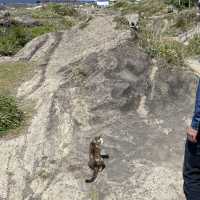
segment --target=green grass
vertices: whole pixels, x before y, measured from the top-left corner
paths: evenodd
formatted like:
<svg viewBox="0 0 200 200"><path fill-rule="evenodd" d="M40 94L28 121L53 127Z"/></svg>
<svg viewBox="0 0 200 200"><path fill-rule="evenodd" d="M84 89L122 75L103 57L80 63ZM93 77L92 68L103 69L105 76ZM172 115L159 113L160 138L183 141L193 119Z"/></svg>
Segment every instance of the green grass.
<svg viewBox="0 0 200 200"><path fill-rule="evenodd" d="M199 20L196 14L196 9L192 7L194 6L194 1L190 1L191 3L189 6L188 1L181 1L181 6L178 8L176 4L177 4L178 0L168 0L164 1L160 0L145 0L140 2L142 3L135 4L134 1L128 1L122 0L116 2L111 8L122 13L122 15L134 13L139 13L140 15L139 29L137 42L140 48L141 48L151 57L160 60L164 61L167 65L174 66L185 66L184 61L186 57L200 54L200 35L195 36L194 38L189 41L189 45L187 47L181 43L169 38L172 37L177 36L182 33L189 30L197 24ZM168 13L167 6L172 4L180 10L178 11L180 12ZM117 23L117 27L121 28L120 24L121 25L125 24L123 18L114 18ZM167 26L166 30L162 31L162 24ZM161 16L159 19L150 17L155 16ZM159 28L161 32L159 34Z"/></svg>
<svg viewBox="0 0 200 200"><path fill-rule="evenodd" d="M191 56L200 55L200 35L195 35L189 42L188 46L186 47L187 53L190 57Z"/></svg>
<svg viewBox="0 0 200 200"><path fill-rule="evenodd" d="M0 27L0 55L7 56L11 56L15 54L22 48L30 41L34 38L43 34L51 32L54 32L67 29L72 27L75 23L71 20L61 18L56 20L50 20L49 22L45 22L44 25L32 27L26 27L19 25L12 25L12 26L8 28L4 28Z"/></svg>
<svg viewBox="0 0 200 200"><path fill-rule="evenodd" d="M14 25L8 28L0 28L0 55L7 56L11 56L15 54L22 48L30 41L34 38L41 35L46 33L53 32L66 29L71 27L75 24L71 21L61 19L58 23L51 21L51 23L47 23L41 26L30 27L26 27L17 25Z"/></svg>
<svg viewBox="0 0 200 200"><path fill-rule="evenodd" d="M15 54L22 48L31 40L36 37L49 32L53 32L62 30L70 28L74 25L81 20L79 15L77 11L73 8L55 4L50 4L43 9L32 10L28 10L20 8L12 12L11 17L20 16L24 16L28 15L38 20L41 24L40 26L30 27L25 26L17 24L14 24L9 27L0 27L0 55L7 56L11 56ZM20 83L24 81L32 74L33 65L31 63L21 62L8 62L0 64L0 137L17 135L25 129L27 122L32 115L33 110L31 107L32 105L25 106L21 101L19 105L19 103L15 96L16 90Z"/></svg>
<svg viewBox="0 0 200 200"><path fill-rule="evenodd" d="M61 16L78 16L78 14L77 10L72 7L66 6L65 5L50 3L52 4L48 4L47 8L44 8L51 11L52 12Z"/></svg>
<svg viewBox="0 0 200 200"><path fill-rule="evenodd" d="M40 22L40 26L31 27L23 26L18 24L14 24L7 28L3 27L0 27L0 55L7 56L11 56L17 53L20 49L24 47L26 43L36 37L46 33L60 31L71 28L73 26L81 20L81 17L76 9L62 5L58 4L49 4L48 6L40 9L32 10L27 10L20 8L13 11L11 15L11 19L16 16L28 16L32 17Z"/></svg>
<svg viewBox="0 0 200 200"><path fill-rule="evenodd" d="M28 73L29 73L30 75L33 70L33 64L28 63L24 62L17 62L13 63L9 62L5 62L5 63L0 64L0 94L3 95L9 95L14 94L14 91L16 87L18 87L21 82L24 81Z"/></svg>
<svg viewBox="0 0 200 200"><path fill-rule="evenodd" d="M178 0L165 0L165 3L169 5L173 5L175 7L180 10L187 8L190 8L195 6L196 2L196 0L180 0L182 1Z"/></svg>
<svg viewBox="0 0 200 200"><path fill-rule="evenodd" d="M23 81L28 77L26 76L31 76L33 70L33 66L34 65L23 62L9 63L11 62L7 63L0 64L0 137L11 134L12 131L12 135L17 135L22 129L26 124L26 123L30 116L31 109L27 107L21 108L21 106L19 106L15 97L16 89L22 81Z"/></svg>
<svg viewBox="0 0 200 200"><path fill-rule="evenodd" d="M112 7L111 5L111 9L112 9L123 12L121 13L123 14L136 13L141 13L145 16L149 16L156 15L162 13L163 13L167 6L163 1L159 0L146 0L142 1L137 4L134 3L134 1L128 1L123 0L116 2Z"/></svg>
<svg viewBox="0 0 200 200"><path fill-rule="evenodd" d="M174 65L178 65L176 66L184 65L184 58L186 54L185 47L182 43L176 41L170 40L165 40L160 37L160 35L156 35L155 30L151 29L146 23L144 20L141 24L140 30L138 36L138 44L140 48L141 48L153 58L161 59L165 60L167 64Z"/></svg>
<svg viewBox="0 0 200 200"><path fill-rule="evenodd" d="M198 18L196 14L196 10L195 9L191 9L189 10L184 10L180 12L177 14L171 16L171 21L172 19L174 23L173 24L170 28L169 26L168 34L171 35L177 35L190 29L197 24L198 20Z"/></svg>
<svg viewBox="0 0 200 200"><path fill-rule="evenodd" d="M26 28L19 26L13 26L10 28L0 28L0 55L9 56L14 54L20 49L31 39L31 35L27 34L27 32Z"/></svg>
<svg viewBox="0 0 200 200"><path fill-rule="evenodd" d="M170 41L170 40L168 41L161 41L159 44L158 49L159 51L158 56L164 59L168 64L175 65L179 66L184 65L184 61L185 53L184 45L179 42L175 41Z"/></svg>
<svg viewBox="0 0 200 200"><path fill-rule="evenodd" d="M144 0L138 3L135 3L135 1L127 0L121 0L119 1L118 1L111 6L111 9L113 9L117 11L121 11L122 14L137 13L135 12L142 14L143 16L150 17L154 15L157 15L168 14L168 5L173 5L177 8L182 11L186 10L187 12L189 5L189 1L187 0L180 1L181 3L180 7L179 4L179 0ZM190 8L189 10L194 7L196 1L192 0L190 2ZM183 16L186 20L186 16L184 14Z"/></svg>
<svg viewBox="0 0 200 200"><path fill-rule="evenodd" d="M19 127L24 119L24 114L18 107L16 101L13 97L4 96L0 95L0 136L2 136L5 132L6 131Z"/></svg>
<svg viewBox="0 0 200 200"><path fill-rule="evenodd" d="M32 17L37 19L46 18L67 17L65 16L74 17L78 17L79 15L78 11L72 7L67 6L59 4L53 3L51 3L47 5L49 6L43 7L45 8L38 9L31 11L28 11L28 12L23 9L19 10L20 11L16 14L19 15L20 13L24 15L30 14L30 12Z"/></svg>

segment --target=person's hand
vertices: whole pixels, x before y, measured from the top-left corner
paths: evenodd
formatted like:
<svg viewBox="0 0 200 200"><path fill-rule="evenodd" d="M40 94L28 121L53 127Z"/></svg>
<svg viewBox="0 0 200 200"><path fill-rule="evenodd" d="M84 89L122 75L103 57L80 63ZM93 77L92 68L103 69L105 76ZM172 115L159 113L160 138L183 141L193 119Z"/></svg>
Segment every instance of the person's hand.
<svg viewBox="0 0 200 200"><path fill-rule="evenodd" d="M187 134L187 137L190 142L196 143L197 141L197 134L198 134L197 130L193 129L192 127L188 127L186 130Z"/></svg>

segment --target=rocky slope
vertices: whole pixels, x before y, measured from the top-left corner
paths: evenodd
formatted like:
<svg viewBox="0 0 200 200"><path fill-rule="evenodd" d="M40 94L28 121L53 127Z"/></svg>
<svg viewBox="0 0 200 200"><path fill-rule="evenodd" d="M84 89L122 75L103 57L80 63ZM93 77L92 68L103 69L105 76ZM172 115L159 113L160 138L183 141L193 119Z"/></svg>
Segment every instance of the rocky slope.
<svg viewBox="0 0 200 200"><path fill-rule="evenodd" d="M184 129L192 114L196 84L196 77L190 70L172 69L162 68L148 58L146 54L139 50L131 39L130 31L116 30L112 15L104 14L95 17L88 26L81 30L77 27L65 32L52 33L35 39L16 55L15 59L26 59L30 61L37 61L38 65L35 75L31 80L22 84L18 91L18 97L28 101L33 100L35 104L35 113L27 132L16 138L8 140L0 140L0 199L13 200L120 200L180 200L184 199L182 193L182 179L181 175L183 155L184 135ZM104 151L109 153L111 158L106 162L107 167L99 176L95 183L86 185L84 179L90 177L91 173L87 166L88 156L88 146L91 138L99 134L103 135L105 141L104 146Z"/></svg>

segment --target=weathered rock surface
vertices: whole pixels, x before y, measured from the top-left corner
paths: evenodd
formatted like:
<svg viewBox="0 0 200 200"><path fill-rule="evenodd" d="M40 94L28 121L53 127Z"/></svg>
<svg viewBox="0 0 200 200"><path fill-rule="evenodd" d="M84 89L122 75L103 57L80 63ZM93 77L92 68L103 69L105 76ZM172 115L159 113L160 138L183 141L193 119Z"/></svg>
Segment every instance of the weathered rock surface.
<svg viewBox="0 0 200 200"><path fill-rule="evenodd" d="M0 199L19 200L124 200L183 200L182 189L182 179L181 172L182 168L184 137L184 129L191 116L193 108L196 79L192 72L179 69L170 70L166 68L160 68L130 41L130 31L115 30L112 16L107 15L95 17L83 31L76 28L69 31L47 35L33 41L24 48L15 58L20 59L25 59L38 62L38 67L35 76L19 88L18 96L27 100L34 100L36 104L36 113L26 133L16 138L9 140L4 139L0 141ZM110 154L110 158L106 163L107 167L98 177L94 184L85 184L85 179L92 175L87 166L88 156L88 146L91 138L100 134L104 135L104 151Z"/></svg>
<svg viewBox="0 0 200 200"><path fill-rule="evenodd" d="M19 24L30 27L38 26L42 25L41 22L29 16L24 15L26 16L22 16L18 17L20 16L14 18L14 21Z"/></svg>
<svg viewBox="0 0 200 200"><path fill-rule="evenodd" d="M1 11L0 14L0 26L4 26L17 25L27 26L28 27L41 26L42 24L41 22L29 16L24 15L24 16L11 17L9 12L7 11Z"/></svg>
<svg viewBox="0 0 200 200"><path fill-rule="evenodd" d="M197 23L197 25L188 31L187 31L183 33L178 36L177 41L184 43L186 45L188 45L188 41L194 37L195 35L199 35L200 31L200 23Z"/></svg>
<svg viewBox="0 0 200 200"><path fill-rule="evenodd" d="M0 8L0 18L3 18L9 15L11 14L7 11L9 10L4 9L6 10Z"/></svg>

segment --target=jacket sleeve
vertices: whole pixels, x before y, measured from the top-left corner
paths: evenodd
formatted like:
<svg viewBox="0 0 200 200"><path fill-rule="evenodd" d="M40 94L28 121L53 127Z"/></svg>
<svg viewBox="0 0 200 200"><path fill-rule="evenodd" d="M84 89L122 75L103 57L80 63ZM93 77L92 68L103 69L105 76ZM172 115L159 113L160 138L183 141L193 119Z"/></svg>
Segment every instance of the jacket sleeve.
<svg viewBox="0 0 200 200"><path fill-rule="evenodd" d="M200 121L200 79L199 81L196 94L195 110L193 116L191 126L193 129L198 130Z"/></svg>

